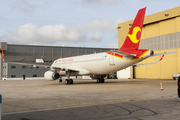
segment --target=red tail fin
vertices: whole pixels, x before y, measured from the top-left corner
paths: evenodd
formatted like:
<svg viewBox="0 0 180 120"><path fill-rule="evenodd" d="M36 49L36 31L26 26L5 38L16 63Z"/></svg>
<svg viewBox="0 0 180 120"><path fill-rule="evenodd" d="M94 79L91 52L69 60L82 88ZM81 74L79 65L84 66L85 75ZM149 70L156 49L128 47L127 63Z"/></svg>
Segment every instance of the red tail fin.
<svg viewBox="0 0 180 120"><path fill-rule="evenodd" d="M137 14L133 23L130 30L129 31L129 32L122 46L119 50L121 51L128 50L137 50L139 47L140 39L143 25L144 19L146 8L147 7L140 9Z"/></svg>

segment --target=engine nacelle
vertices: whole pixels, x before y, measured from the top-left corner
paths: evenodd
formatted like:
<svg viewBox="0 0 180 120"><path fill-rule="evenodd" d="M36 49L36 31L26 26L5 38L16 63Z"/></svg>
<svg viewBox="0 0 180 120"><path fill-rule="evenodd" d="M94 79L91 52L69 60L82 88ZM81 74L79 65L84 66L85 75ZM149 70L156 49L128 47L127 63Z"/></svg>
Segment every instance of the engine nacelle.
<svg viewBox="0 0 180 120"><path fill-rule="evenodd" d="M90 75L91 78L94 79L103 78L107 76L105 75Z"/></svg>
<svg viewBox="0 0 180 120"><path fill-rule="evenodd" d="M55 80L60 78L60 75L57 73L52 71L48 71L44 73L44 78L47 80Z"/></svg>

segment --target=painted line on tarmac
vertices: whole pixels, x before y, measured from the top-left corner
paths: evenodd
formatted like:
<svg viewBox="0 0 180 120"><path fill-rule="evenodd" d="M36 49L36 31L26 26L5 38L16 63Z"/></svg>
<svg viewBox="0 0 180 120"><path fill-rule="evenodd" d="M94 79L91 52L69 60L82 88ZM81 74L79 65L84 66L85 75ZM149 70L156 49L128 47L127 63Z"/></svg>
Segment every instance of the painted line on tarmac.
<svg viewBox="0 0 180 120"><path fill-rule="evenodd" d="M142 100L153 99L162 98L173 97L178 95L176 94L172 95L166 95L159 97L148 97L138 98L126 99L110 100L103 101L89 102L82 103L66 104L62 105L46 106L37 107L27 108L22 108L16 109L4 110L0 111L2 112L2 115L14 114L23 113L33 112L40 111L45 111L52 110L63 109L72 108L81 107L85 107L95 105L100 105L112 103L121 102L133 101Z"/></svg>

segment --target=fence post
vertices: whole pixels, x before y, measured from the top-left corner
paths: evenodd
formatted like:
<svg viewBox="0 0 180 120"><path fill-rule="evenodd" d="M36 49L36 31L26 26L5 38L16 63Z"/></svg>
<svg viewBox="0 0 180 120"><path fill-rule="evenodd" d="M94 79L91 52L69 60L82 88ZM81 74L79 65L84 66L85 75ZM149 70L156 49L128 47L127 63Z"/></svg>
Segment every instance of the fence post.
<svg viewBox="0 0 180 120"><path fill-rule="evenodd" d="M1 107L2 99L2 95L0 93L0 120L1 120Z"/></svg>

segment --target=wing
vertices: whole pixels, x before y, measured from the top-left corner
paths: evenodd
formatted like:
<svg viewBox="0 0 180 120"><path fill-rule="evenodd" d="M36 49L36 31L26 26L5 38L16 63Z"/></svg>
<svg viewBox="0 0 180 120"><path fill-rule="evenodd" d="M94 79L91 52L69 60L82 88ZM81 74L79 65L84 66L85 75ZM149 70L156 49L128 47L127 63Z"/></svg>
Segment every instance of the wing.
<svg viewBox="0 0 180 120"><path fill-rule="evenodd" d="M38 67L50 69L51 67L52 66L43 65L35 64L25 63L11 62L7 62L4 60L5 63L13 64L22 65L33 67Z"/></svg>
<svg viewBox="0 0 180 120"><path fill-rule="evenodd" d="M77 72L80 71L72 68L71 68L57 67L45 65L36 64L26 63L13 62L9 62L5 61L4 56L4 51L2 46L2 58L3 62L11 64L21 65L33 67L39 67L44 68L57 70L66 71L72 71Z"/></svg>
<svg viewBox="0 0 180 120"><path fill-rule="evenodd" d="M33 67L39 67L44 68L57 70L66 71L72 71L77 72L80 71L72 68L56 67L46 65L32 64L28 63L24 63L12 62L7 62L4 60L5 63L13 64L20 65L28 66Z"/></svg>

